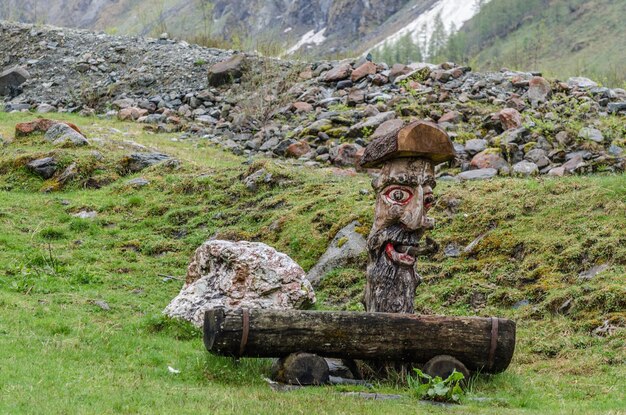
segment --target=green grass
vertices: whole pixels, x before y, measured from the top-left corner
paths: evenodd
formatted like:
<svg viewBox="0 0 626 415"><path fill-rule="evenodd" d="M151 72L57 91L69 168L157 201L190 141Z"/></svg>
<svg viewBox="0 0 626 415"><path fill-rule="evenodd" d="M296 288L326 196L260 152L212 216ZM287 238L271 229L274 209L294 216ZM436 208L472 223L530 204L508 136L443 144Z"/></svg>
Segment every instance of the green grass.
<svg viewBox="0 0 626 415"><path fill-rule="evenodd" d="M508 179L460 184L440 183L435 192L441 198L434 212L438 225L432 236L443 246L452 241L464 246L490 226L496 225L473 253L452 260L441 255L423 259L418 269L426 281L419 287L415 307L422 312L456 315L496 315L515 319L518 324L518 346L511 366L504 374L474 378L463 405L446 409L417 402L403 386L392 383L377 384L374 391L403 394L399 401L369 401L342 395L343 391L364 390L356 387L319 387L281 393L271 391L262 378L268 375L268 360L243 359L239 362L206 354L198 331L189 325L165 319L159 313L180 290L180 280L163 281L161 274L183 277L189 257L197 246L212 236L263 241L290 255L306 269L312 267L337 231L356 218L369 228L373 210L373 194L362 195L359 191L370 187L367 175L343 176L324 169L295 168L276 161L255 160L250 166L241 158L221 152L201 140L171 140L178 136L145 134L139 125L61 115L53 116L74 121L93 139L114 140L86 149L52 149L39 137L14 141L0 148L0 270L0 413L332 413L565 413L623 413L626 403L625 277L626 273L626 175L614 175L552 179ZM364 268L359 266L331 273L318 294L318 308L359 310ZM53 151L67 162L80 161L80 172L73 181L44 194L49 185L22 168L24 160ZM119 163L131 150L123 141L129 139L181 159L179 167L156 166L131 176L118 169ZM262 167L271 172L276 182L251 192L240 182L243 175ZM0 114L0 136L10 139L15 123L32 118L30 114ZM590 335L605 319L622 328L610 338ZM611 266L590 281L579 281L578 273L603 262ZM127 179L145 176L151 184L138 189L125 185ZM457 214L448 216L444 202L453 197L461 201ZM98 189L85 187L91 177L105 177L111 182ZM83 209L98 211L96 219L79 219L71 215ZM105 157L97 162L88 155L95 148ZM528 300L528 307L511 308L519 300ZM96 302L105 300L111 310L103 310ZM567 312L557 311L571 297ZM180 370L180 374L169 373L168 366Z"/></svg>

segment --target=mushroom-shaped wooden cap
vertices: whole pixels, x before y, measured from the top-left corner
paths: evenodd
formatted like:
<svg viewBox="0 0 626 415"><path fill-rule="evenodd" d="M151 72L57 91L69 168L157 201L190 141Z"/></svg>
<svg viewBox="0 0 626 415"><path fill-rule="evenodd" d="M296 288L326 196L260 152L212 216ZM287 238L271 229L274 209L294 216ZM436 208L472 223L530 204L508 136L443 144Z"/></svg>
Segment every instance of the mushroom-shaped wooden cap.
<svg viewBox="0 0 626 415"><path fill-rule="evenodd" d="M387 160L406 157L419 157L428 159L435 163L439 163L453 159L456 154L452 143L446 132L431 122L423 121L416 121L377 139L371 142L366 148L359 164L363 167L375 167Z"/></svg>

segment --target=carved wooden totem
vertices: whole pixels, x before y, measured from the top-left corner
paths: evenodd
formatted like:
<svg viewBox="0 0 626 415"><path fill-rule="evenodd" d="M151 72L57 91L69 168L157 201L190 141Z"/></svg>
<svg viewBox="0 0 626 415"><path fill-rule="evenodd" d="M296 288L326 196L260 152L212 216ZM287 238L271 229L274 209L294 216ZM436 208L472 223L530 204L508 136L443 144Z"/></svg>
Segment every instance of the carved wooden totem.
<svg viewBox="0 0 626 415"><path fill-rule="evenodd" d="M371 183L377 194L374 222L367 241L369 259L364 301L367 312L413 313L415 291L421 279L415 270L416 259L424 251L423 234L434 226L434 220L426 216L434 201L433 190L435 186L434 165L455 158L454 148L446 132L430 122L416 121L374 141L368 145L361 161L362 167L381 167L380 175Z"/></svg>

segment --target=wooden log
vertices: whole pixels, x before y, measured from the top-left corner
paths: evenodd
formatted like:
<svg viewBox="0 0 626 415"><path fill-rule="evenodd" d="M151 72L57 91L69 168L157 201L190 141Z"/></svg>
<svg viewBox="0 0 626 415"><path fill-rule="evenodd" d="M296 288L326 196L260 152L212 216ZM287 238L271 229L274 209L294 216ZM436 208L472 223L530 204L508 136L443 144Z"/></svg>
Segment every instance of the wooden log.
<svg viewBox="0 0 626 415"><path fill-rule="evenodd" d="M206 311L204 327L204 343L209 352L220 355L258 357L282 357L300 351L327 357L415 363L424 363L438 355L450 355L462 362L470 371L480 370L487 373L496 373L505 370L511 361L515 345L515 323L511 320L495 318L426 316L390 313L335 312L247 309L229 309L217 308Z"/></svg>

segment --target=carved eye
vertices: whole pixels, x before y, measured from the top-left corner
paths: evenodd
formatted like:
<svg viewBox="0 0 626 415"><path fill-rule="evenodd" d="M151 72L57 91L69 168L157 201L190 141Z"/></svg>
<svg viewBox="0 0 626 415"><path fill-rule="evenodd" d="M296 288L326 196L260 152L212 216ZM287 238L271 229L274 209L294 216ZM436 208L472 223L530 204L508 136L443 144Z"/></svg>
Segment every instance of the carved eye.
<svg viewBox="0 0 626 415"><path fill-rule="evenodd" d="M397 187L395 187L388 190L385 194L386 198L390 201L397 204L405 204L412 198L413 194L407 190Z"/></svg>

